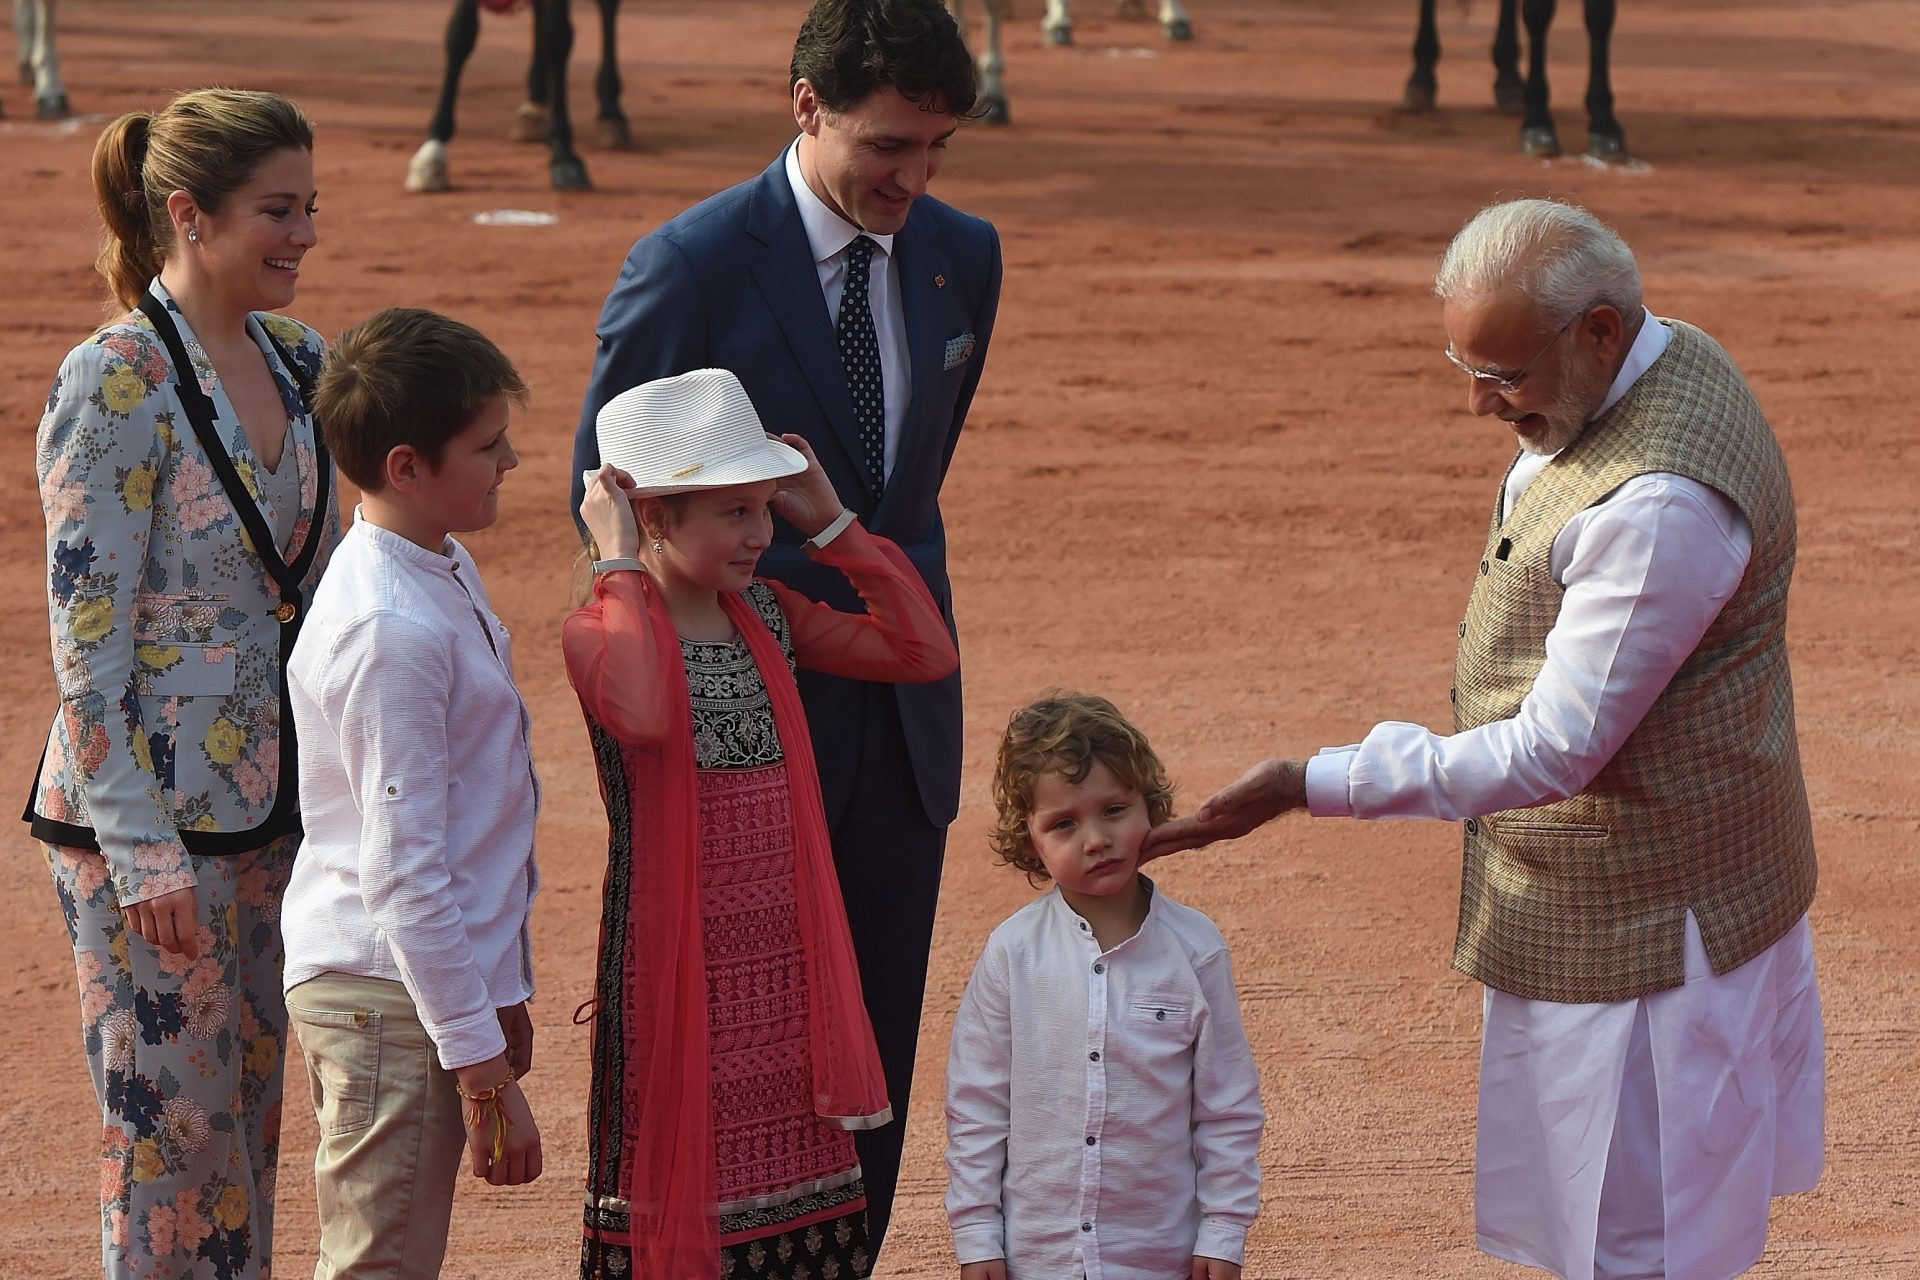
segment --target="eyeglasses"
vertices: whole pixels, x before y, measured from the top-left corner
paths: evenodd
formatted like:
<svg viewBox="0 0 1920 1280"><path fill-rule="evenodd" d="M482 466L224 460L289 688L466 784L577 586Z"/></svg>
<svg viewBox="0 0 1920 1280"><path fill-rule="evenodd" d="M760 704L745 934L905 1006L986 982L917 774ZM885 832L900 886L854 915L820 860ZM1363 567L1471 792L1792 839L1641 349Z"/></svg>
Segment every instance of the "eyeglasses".
<svg viewBox="0 0 1920 1280"><path fill-rule="evenodd" d="M1569 319L1542 348L1517 371L1510 373L1495 369L1480 368L1468 365L1456 356L1449 345L1443 353L1450 362L1476 380L1491 384L1491 389L1500 394L1509 395L1519 390L1532 368L1585 313L1583 312Z"/></svg>

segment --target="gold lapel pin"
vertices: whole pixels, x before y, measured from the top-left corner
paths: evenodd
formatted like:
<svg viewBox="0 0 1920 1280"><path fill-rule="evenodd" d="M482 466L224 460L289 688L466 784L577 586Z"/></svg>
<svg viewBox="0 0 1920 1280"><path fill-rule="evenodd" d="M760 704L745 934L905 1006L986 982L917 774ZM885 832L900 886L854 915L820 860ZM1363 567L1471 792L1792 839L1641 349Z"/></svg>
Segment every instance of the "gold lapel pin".
<svg viewBox="0 0 1920 1280"><path fill-rule="evenodd" d="M937 288L944 288L946 281L945 276L937 273L934 278L934 282Z"/></svg>

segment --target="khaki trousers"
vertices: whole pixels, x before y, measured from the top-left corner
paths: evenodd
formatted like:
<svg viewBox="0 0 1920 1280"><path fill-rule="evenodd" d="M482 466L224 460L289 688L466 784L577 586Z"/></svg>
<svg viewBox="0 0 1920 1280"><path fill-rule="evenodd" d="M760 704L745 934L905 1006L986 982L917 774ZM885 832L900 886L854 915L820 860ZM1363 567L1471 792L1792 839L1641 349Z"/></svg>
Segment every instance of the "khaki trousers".
<svg viewBox="0 0 1920 1280"><path fill-rule="evenodd" d="M467 1145L454 1074L442 1068L405 987L398 982L327 972L287 991L288 1012L303 1049L320 1135L313 1165L321 1231L313 1280L436 1280L445 1255L455 1184Z"/></svg>

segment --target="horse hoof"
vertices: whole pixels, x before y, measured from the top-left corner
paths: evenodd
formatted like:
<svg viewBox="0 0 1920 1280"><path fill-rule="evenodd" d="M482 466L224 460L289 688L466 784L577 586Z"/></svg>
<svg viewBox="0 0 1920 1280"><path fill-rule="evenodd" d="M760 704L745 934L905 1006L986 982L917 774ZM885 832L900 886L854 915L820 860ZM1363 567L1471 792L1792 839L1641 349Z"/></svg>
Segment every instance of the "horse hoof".
<svg viewBox="0 0 1920 1280"><path fill-rule="evenodd" d="M44 121L69 119L72 115L68 98L64 93L53 97L37 99L38 118Z"/></svg>
<svg viewBox="0 0 1920 1280"><path fill-rule="evenodd" d="M416 193L450 191L446 144L429 138L416 152L410 161L404 185L406 191Z"/></svg>
<svg viewBox="0 0 1920 1280"><path fill-rule="evenodd" d="M1407 114L1424 114L1433 112L1436 108L1437 88L1433 85L1426 85L1409 82L1405 87L1397 110Z"/></svg>
<svg viewBox="0 0 1920 1280"><path fill-rule="evenodd" d="M1608 163L1624 163L1630 159L1622 130L1591 130L1588 139L1587 152L1590 157Z"/></svg>
<svg viewBox="0 0 1920 1280"><path fill-rule="evenodd" d="M1511 115L1523 114L1525 102L1525 86L1523 80L1503 78L1496 80L1493 90L1495 107L1500 114Z"/></svg>
<svg viewBox="0 0 1920 1280"><path fill-rule="evenodd" d="M1065 47L1073 45L1072 30L1070 26L1063 25L1052 27L1043 28L1043 37L1046 44L1057 47Z"/></svg>
<svg viewBox="0 0 1920 1280"><path fill-rule="evenodd" d="M990 95L985 102L985 109L982 118L986 124L1004 126L1011 124L1010 108L1003 95Z"/></svg>
<svg viewBox="0 0 1920 1280"><path fill-rule="evenodd" d="M1553 125L1522 127L1520 144L1522 153L1528 156L1543 158L1557 157L1564 153Z"/></svg>
<svg viewBox="0 0 1920 1280"><path fill-rule="evenodd" d="M551 187L556 190L592 190L592 185L583 162L576 157L555 159L550 166Z"/></svg>
<svg viewBox="0 0 1920 1280"><path fill-rule="evenodd" d="M598 147L609 150L630 150L635 148L628 121L624 116L599 117L595 124L595 140Z"/></svg>
<svg viewBox="0 0 1920 1280"><path fill-rule="evenodd" d="M1190 21L1182 18L1165 24L1163 29L1165 37L1168 41L1179 42L1190 41L1194 37Z"/></svg>
<svg viewBox="0 0 1920 1280"><path fill-rule="evenodd" d="M545 142L550 132L549 114L546 107L530 102L524 102L516 108L509 130L509 139L520 142Z"/></svg>

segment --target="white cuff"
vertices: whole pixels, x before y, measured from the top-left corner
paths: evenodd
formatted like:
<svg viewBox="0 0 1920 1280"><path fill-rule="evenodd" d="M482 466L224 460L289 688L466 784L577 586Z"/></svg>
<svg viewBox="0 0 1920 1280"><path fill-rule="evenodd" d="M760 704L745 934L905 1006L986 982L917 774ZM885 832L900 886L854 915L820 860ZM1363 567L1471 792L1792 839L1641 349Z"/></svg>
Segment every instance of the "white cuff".
<svg viewBox="0 0 1920 1280"><path fill-rule="evenodd" d="M638 559L631 557L621 557L593 561L592 568L595 575L624 570L645 571L645 567Z"/></svg>
<svg viewBox="0 0 1920 1280"><path fill-rule="evenodd" d="M1203 1216L1193 1252L1195 1256L1220 1259L1238 1265L1243 1264L1247 1224L1234 1220Z"/></svg>
<svg viewBox="0 0 1920 1280"><path fill-rule="evenodd" d="M1005 1255L1004 1225L976 1223L952 1228L956 1258L959 1265L1002 1259Z"/></svg>
<svg viewBox="0 0 1920 1280"><path fill-rule="evenodd" d="M1309 813L1315 817L1352 816L1348 772L1357 751L1353 748L1326 749L1306 761L1305 790Z"/></svg>
<svg viewBox="0 0 1920 1280"><path fill-rule="evenodd" d="M807 541L807 546L815 550L822 549L849 526L855 519L854 512L844 507L840 514L826 527Z"/></svg>

